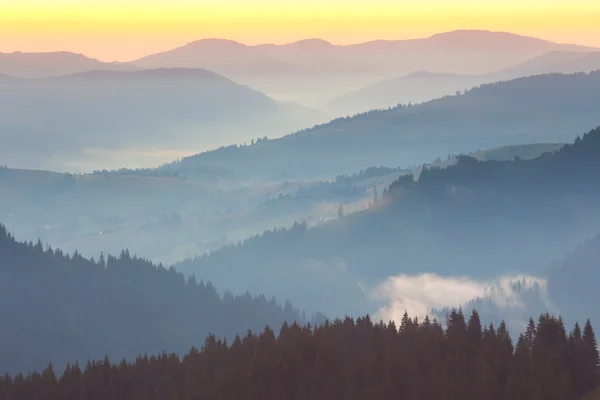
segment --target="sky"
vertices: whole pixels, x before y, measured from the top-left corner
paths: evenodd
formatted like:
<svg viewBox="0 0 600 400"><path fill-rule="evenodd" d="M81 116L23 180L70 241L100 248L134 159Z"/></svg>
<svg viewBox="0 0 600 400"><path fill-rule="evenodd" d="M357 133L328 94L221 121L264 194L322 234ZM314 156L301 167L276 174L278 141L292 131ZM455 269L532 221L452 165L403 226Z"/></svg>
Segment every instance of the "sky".
<svg viewBox="0 0 600 400"><path fill-rule="evenodd" d="M225 38L248 44L271 43L283 44L306 38L321 38L336 44L349 44L378 39L404 39L422 37L457 29L480 29L511 32L564 43L571 43L600 47L600 1L595 0L364 0L10 0L0 0L0 52L71 51L106 61L130 61L149 54L170 49L201 38Z"/></svg>

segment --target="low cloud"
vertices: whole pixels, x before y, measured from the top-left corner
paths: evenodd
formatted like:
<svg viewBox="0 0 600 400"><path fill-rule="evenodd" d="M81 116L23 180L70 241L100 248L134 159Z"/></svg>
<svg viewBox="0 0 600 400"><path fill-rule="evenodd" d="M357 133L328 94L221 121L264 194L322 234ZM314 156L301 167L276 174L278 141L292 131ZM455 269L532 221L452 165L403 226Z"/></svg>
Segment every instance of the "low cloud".
<svg viewBox="0 0 600 400"><path fill-rule="evenodd" d="M376 287L371 293L372 299L383 305L378 310L376 314L377 319L399 321L406 310L410 316L417 316L421 319L430 314L432 308L459 307L478 297L484 297L491 300L499 308L508 310L523 309L527 306L522 302L521 294L514 290L511 282L521 281L526 288L535 285L539 286L541 296L547 299L546 292L546 281L537 277L527 276L508 276L492 281L482 281L473 279L469 277L444 277L434 274L422 274L418 275L401 275L390 277Z"/></svg>

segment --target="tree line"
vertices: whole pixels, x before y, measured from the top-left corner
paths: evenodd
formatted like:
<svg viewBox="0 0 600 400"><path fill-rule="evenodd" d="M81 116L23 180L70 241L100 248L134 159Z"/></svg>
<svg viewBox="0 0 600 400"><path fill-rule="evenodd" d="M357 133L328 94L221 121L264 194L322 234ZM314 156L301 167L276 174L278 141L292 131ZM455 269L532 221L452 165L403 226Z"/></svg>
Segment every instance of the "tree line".
<svg viewBox="0 0 600 400"><path fill-rule="evenodd" d="M393 183L386 192L386 195L392 195L402 189L413 188L429 189L433 186L448 185L467 185L471 187L487 188L500 187L504 190L509 189L523 191L527 190L540 192L555 191L558 185L563 186L574 192L597 195L598 191L596 185L591 185L600 167L600 126L576 138L573 143L566 144L554 153L547 152L536 158L528 160L515 159L511 161L496 161L492 160L480 161L469 155L459 155L455 165L444 168L435 166L423 169L417 182L413 182L408 175L403 176Z"/></svg>
<svg viewBox="0 0 600 400"><path fill-rule="evenodd" d="M76 361L82 362L104 356L134 358L139 354L164 351L183 353L193 345L199 345L210 331L230 339L248 329L260 329L266 325L279 326L284 321L308 322L308 318L288 301L283 305L262 295L219 293L212 283L185 276L177 271L131 255L125 249L118 257L101 255L98 260L84 258L76 252L71 255L43 246L41 242L20 243L0 224L0 302L3 306L0 315L0 372L19 372L42 368L51 360L58 365ZM324 317L316 315L316 321L322 321Z"/></svg>
<svg viewBox="0 0 600 400"><path fill-rule="evenodd" d="M111 363L108 358L83 365L76 363L67 365L62 376L58 377L52 363L40 373L0 377L0 400L27 399L101 400L204 399L312 399L335 400L371 399L550 400L578 400L599 383L599 357L594 330L588 319L583 329L577 324L567 333L562 319L546 314L540 316L537 325L532 319L514 346L504 321L497 327L483 325L476 310L467 319L460 310L451 310L444 327L437 320L410 318L406 313L399 323L375 323L368 317L339 319L316 326L283 323L278 335L268 326L258 334L248 330L244 336L236 336L231 343L210 333L199 350L193 347L182 359L175 354L142 355L132 362Z"/></svg>

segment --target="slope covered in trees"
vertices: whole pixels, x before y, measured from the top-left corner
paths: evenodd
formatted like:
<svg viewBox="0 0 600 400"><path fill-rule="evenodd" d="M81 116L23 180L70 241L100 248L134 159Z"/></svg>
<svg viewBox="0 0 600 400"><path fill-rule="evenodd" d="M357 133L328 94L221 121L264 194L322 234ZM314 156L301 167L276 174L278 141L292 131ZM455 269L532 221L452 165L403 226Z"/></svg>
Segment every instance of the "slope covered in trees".
<svg viewBox="0 0 600 400"><path fill-rule="evenodd" d="M184 352L193 345L199 345L209 332L230 339L248 329L259 330L267 324L278 326L284 321L304 321L303 316L287 302L284 308L263 296L242 295L237 297L230 293L220 296L212 284L186 277L172 269L165 269L123 251L119 257L102 257L96 262L77 255L69 256L60 250L44 249L41 243L18 243L0 226L0 302L3 306L0 315L0 371L24 371L43 368L50 360L60 367L69 362L101 358L105 355L130 358L145 353L157 353L163 351Z"/></svg>
<svg viewBox="0 0 600 400"><path fill-rule="evenodd" d="M462 305L464 310L478 310L484 320L499 322L505 318L513 328L523 325L530 315L544 312L559 313L564 316L566 323L571 323L588 317L595 321L600 319L600 311L597 306L599 300L597 284L600 280L600 233L580 245L564 257L549 266L533 280L523 278L508 282L499 282L490 286L486 293ZM450 308L439 310L433 310L433 315L444 315ZM507 300L513 304L507 307Z"/></svg>
<svg viewBox="0 0 600 400"><path fill-rule="evenodd" d="M562 305L561 310L566 315L571 315L575 316L588 315L596 320L600 320L600 310L597 305L599 300L597 283L600 282L600 233L571 252L558 263L552 266L548 272L548 289L555 300Z"/></svg>
<svg viewBox="0 0 600 400"><path fill-rule="evenodd" d="M290 230L269 232L205 256L180 263L177 267L180 271L201 274L219 285L237 291L249 289L278 297L286 293L293 302L334 315L373 310L367 306L370 289L388 277L403 274L435 273L445 276L468 276L479 279L488 279L505 274L539 274L548 265L596 233L600 226L600 183L597 178L600 170L600 129L596 129L556 152L532 160L496 161L480 162L470 157L461 157L456 165L443 169L426 169L417 182L409 175L403 176L386 190L379 206L309 230L300 223ZM297 278L294 282L315 291L316 295L309 295L280 282L278 278L291 275Z"/></svg>
<svg viewBox="0 0 600 400"><path fill-rule="evenodd" d="M461 312L452 311L449 315L445 329L438 321L410 319L406 314L397 328L395 324L373 323L369 317L339 320L316 327L284 324L278 336L268 327L258 334L248 331L244 337L237 336L230 344L212 335L207 337L201 349L193 348L182 358L166 353L152 357L142 356L130 363L111 364L109 359L85 365L69 365L60 378L50 364L42 373L0 377L0 400L12 400L28 398L92 400L99 399L183 399L323 399L417 399L578 400L599 383L599 360L595 334L589 319L583 329L577 324L568 334L562 320L546 314L540 316L537 325L532 319L527 329L514 344L505 324L485 326L475 311L467 320Z"/></svg>
<svg viewBox="0 0 600 400"><path fill-rule="evenodd" d="M451 96L412 106L401 105L389 110L371 111L352 117L342 118L278 139L262 141L250 147L228 147L186 158L170 167L185 176L200 168L210 167L227 168L241 176L277 178L303 178L326 177L330 179L335 175L354 172L372 165L406 166L418 164L448 154L466 153L482 149L508 145L547 142L571 142L578 133L587 131L597 126L600 109L600 71L587 74L562 75L558 74L543 75L484 85L459 96Z"/></svg>

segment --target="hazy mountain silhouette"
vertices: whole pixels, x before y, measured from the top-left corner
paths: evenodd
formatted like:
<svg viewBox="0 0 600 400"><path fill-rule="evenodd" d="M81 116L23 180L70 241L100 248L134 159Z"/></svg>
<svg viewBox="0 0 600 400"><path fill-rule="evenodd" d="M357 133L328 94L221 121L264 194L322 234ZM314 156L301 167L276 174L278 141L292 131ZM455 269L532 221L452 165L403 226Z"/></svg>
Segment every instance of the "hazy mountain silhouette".
<svg viewBox="0 0 600 400"><path fill-rule="evenodd" d="M547 142L565 142L573 139L573 132L590 130L596 124L600 106L600 71L588 74L561 75L557 74L537 76L481 86L457 96L450 96L413 106L400 106L390 110L370 112L347 118L342 118L278 139L265 141L248 148L227 148L186 158L172 167L184 176L200 166L212 166L225 167L242 176L293 179L322 177L329 179L337 174L350 173L375 165L402 166L416 165L451 153L455 154L508 145Z"/></svg>
<svg viewBox="0 0 600 400"><path fill-rule="evenodd" d="M1 74L0 72L0 81L5 81L3 82L9 81L13 81L23 79L17 77L5 74Z"/></svg>
<svg viewBox="0 0 600 400"><path fill-rule="evenodd" d="M441 73L432 73L424 71L418 71L400 78L386 79L366 86L358 90L347 93L337 97L324 108L330 113L337 115L351 115L363 112L367 110L384 109L400 104L419 103L444 96L451 95L470 89L475 86L490 81L483 76L475 75L465 75Z"/></svg>
<svg viewBox="0 0 600 400"><path fill-rule="evenodd" d="M285 45L275 45L269 44L249 46L231 40L213 39L202 39L172 50L148 56L133 62L134 65L146 68L169 67L192 67L205 68L229 76L245 75L247 68L258 63L273 73L287 75L294 71L297 75L308 74L325 74L331 71L320 69L316 67L328 67L328 62L336 61L332 56L338 56L331 50L340 47L321 40L306 40ZM251 68L249 72L262 72ZM334 70L339 73L344 71Z"/></svg>
<svg viewBox="0 0 600 400"><path fill-rule="evenodd" d="M350 115L367 110L387 108L398 104L417 103L452 94L458 91L464 91L478 85L534 75L553 73L567 73L588 72L600 70L600 52L560 51L552 51L523 63L494 72L476 75L466 75L418 71L399 78L387 79L367 85L357 90L349 92L337 97L328 104L325 109L332 114L339 115Z"/></svg>
<svg viewBox="0 0 600 400"><path fill-rule="evenodd" d="M411 40L377 41L345 46L332 44L318 39L305 40L285 45L261 45L249 46L229 40L210 39L197 41L172 50L148 56L132 63L145 68L170 67L197 67L209 69L227 75L243 74L247 66L265 58L278 62L292 63L306 67L319 67L318 73L340 73L387 74L391 72L396 76L402 72L407 73L417 70L426 70L434 72L469 73L483 73L514 65L550 51L583 51L592 49L582 46L558 44L538 39L500 32L474 31L459 31L437 34L428 38Z"/></svg>
<svg viewBox="0 0 600 400"><path fill-rule="evenodd" d="M132 65L124 63L107 63L78 54L66 52L30 53L15 52L11 53L0 53L0 73L21 77L32 78L65 75L94 70L125 71L129 71L139 69Z"/></svg>
<svg viewBox="0 0 600 400"><path fill-rule="evenodd" d="M0 155L6 164L13 166L61 169L70 164L71 170L84 166L78 163L92 162L86 169L111 167L100 160L91 160L85 156L85 149L155 149L210 149L226 143L248 141L254 136L279 135L319 121L319 113L294 104L277 102L261 93L209 71L197 69L159 69L140 71L95 71L57 77L3 82L0 92L0 136L7 145L0 148ZM113 167L128 166L125 158ZM155 164L155 160L146 160L146 166Z"/></svg>
<svg viewBox="0 0 600 400"><path fill-rule="evenodd" d="M352 46L360 54L374 64L379 64L393 77L421 70L437 73L478 74L490 72L501 68L508 67L554 50L588 51L593 49L580 46L558 44L543 40L502 32L495 32L475 30L460 30L451 32L437 34L428 38L400 41L378 41Z"/></svg>
<svg viewBox="0 0 600 400"><path fill-rule="evenodd" d="M322 106L338 95L387 78L393 78L421 70L426 70L434 73L481 74L512 66L551 51L584 51L593 49L580 46L558 44L538 39L500 32L466 30L437 34L428 38L408 40L380 40L353 45L334 45L321 39L310 39L284 45L267 44L250 46L227 40L212 39L196 41L175 49L145 57L132 63L145 68L172 67L195 67L209 69L277 97L302 101L311 106ZM265 79L265 71L269 71L269 79Z"/></svg>
<svg viewBox="0 0 600 400"><path fill-rule="evenodd" d="M498 79L515 78L515 77L532 75L550 73L565 73L588 72L600 70L600 52L583 52L561 51L553 51L517 65L489 74L489 78Z"/></svg>

